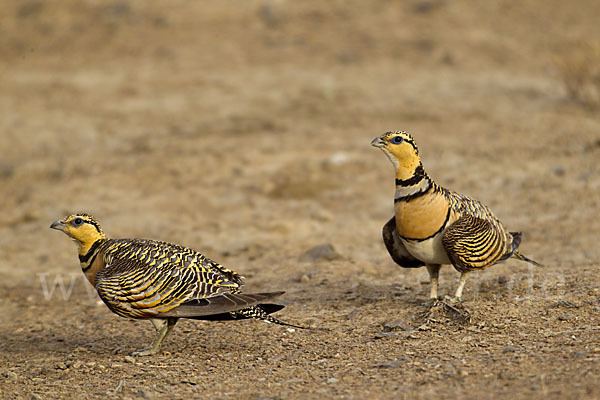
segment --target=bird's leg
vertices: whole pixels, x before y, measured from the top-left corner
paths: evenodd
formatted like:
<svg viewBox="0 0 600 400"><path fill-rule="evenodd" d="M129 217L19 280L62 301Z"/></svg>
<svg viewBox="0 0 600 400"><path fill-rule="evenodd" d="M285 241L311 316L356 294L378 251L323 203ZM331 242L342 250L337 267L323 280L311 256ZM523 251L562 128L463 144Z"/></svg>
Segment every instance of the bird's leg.
<svg viewBox="0 0 600 400"><path fill-rule="evenodd" d="M441 304L438 298L439 275L439 271L442 265L439 264L425 264L430 277L430 299L423 305L428 306L428 309L422 314L424 321L423 325L420 327L423 328L429 324L434 317L436 311Z"/></svg>
<svg viewBox="0 0 600 400"><path fill-rule="evenodd" d="M136 356L140 356L153 355L159 352L162 343L166 338L169 334L177 322L177 318L172 318L160 319L154 318L150 320L154 326L157 332L157 335L152 344L150 348L132 352L131 355Z"/></svg>
<svg viewBox="0 0 600 400"><path fill-rule="evenodd" d="M471 314L460 304L455 304L461 301L462 292L467 278L468 272L463 272L461 275L458 287L454 297L445 296L442 300L432 296L437 295L437 276L441 265L427 265L427 268L430 274L432 287L431 290L430 308L423 314L424 322L418 329L425 329L429 323L439 318L437 315L449 316L445 311L450 311L452 319L458 318L463 323L471 321Z"/></svg>
<svg viewBox="0 0 600 400"><path fill-rule="evenodd" d="M438 296L439 276L439 271L442 265L438 264L425 264L430 277L430 286L431 284L430 293L430 300L437 300Z"/></svg>
<svg viewBox="0 0 600 400"><path fill-rule="evenodd" d="M468 275L471 271L463 271L465 272L461 272L461 277L460 275L459 283L453 299L452 297L452 301L456 302L460 302L461 300L462 294Z"/></svg>
<svg viewBox="0 0 600 400"><path fill-rule="evenodd" d="M450 317L453 319L457 319L463 323L467 323L471 321L471 313L460 304L462 292L467 278L468 272L463 272L461 275L458 287L454 297L446 296L443 299L429 300L433 302L424 314L425 323L418 328L421 329L425 329L428 324L438 318L436 315L440 315L440 311L445 317ZM450 314L446 313L447 310Z"/></svg>
<svg viewBox="0 0 600 400"><path fill-rule="evenodd" d="M458 317L464 322L471 322L471 316L470 312L463 307L462 304L456 304L461 302L462 293L469 273L470 271L461 272L459 283L454 297L445 296L441 303L443 306L452 311L453 314Z"/></svg>

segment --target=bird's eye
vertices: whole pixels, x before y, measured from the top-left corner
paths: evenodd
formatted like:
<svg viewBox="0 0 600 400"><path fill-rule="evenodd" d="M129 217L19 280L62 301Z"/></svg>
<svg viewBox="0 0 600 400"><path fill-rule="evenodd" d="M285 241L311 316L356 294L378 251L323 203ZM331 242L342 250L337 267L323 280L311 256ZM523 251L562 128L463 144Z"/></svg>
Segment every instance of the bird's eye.
<svg viewBox="0 0 600 400"><path fill-rule="evenodd" d="M391 141L393 142L391 143L398 144L402 143L404 139L400 136L397 136L393 137Z"/></svg>
<svg viewBox="0 0 600 400"><path fill-rule="evenodd" d="M72 223L74 226L78 226L82 224L83 222L84 221L80 218L75 218Z"/></svg>

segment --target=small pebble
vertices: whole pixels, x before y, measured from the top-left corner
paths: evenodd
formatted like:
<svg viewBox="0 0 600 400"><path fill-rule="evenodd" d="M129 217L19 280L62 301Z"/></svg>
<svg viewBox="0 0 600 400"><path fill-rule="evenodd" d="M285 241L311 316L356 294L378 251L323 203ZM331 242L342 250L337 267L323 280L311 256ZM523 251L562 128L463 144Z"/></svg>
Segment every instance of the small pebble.
<svg viewBox="0 0 600 400"><path fill-rule="evenodd" d="M390 361L382 363L377 366L379 368L395 368L399 367L404 364L403 363L401 360L393 360L395 361Z"/></svg>
<svg viewBox="0 0 600 400"><path fill-rule="evenodd" d="M18 376L15 372L11 371L7 371L3 373L3 376L8 379L15 380L19 377Z"/></svg>
<svg viewBox="0 0 600 400"><path fill-rule="evenodd" d="M60 362L55 366L55 369L64 370L68 368L65 364L66 363Z"/></svg>
<svg viewBox="0 0 600 400"><path fill-rule="evenodd" d="M315 246L305 252L299 257L299 261L304 262L315 262L321 260L326 260L330 261L341 257L339 253L335 249L331 243L326 243L319 245Z"/></svg>
<svg viewBox="0 0 600 400"><path fill-rule="evenodd" d="M335 378L329 378L327 381L327 383L335 383L339 382L339 380Z"/></svg>
<svg viewBox="0 0 600 400"><path fill-rule="evenodd" d="M563 176L565 173L566 172L564 167L560 166L556 165L558 166L554 166L550 169L552 173L553 173L558 176Z"/></svg>
<svg viewBox="0 0 600 400"><path fill-rule="evenodd" d="M346 315L346 319L350 320L354 319L359 316L361 310L355 309Z"/></svg>
<svg viewBox="0 0 600 400"><path fill-rule="evenodd" d="M508 346L503 349L503 353L506 353L519 351L519 348L510 346Z"/></svg>
<svg viewBox="0 0 600 400"><path fill-rule="evenodd" d="M403 320L401 319L393 319L395 320L388 321L386 322L382 325L384 330L388 332L398 330L400 329L406 331L410 331L415 329L409 324Z"/></svg>
<svg viewBox="0 0 600 400"><path fill-rule="evenodd" d="M379 339L392 336L396 336L400 334L400 332L381 332L374 335L375 340L376 339Z"/></svg>

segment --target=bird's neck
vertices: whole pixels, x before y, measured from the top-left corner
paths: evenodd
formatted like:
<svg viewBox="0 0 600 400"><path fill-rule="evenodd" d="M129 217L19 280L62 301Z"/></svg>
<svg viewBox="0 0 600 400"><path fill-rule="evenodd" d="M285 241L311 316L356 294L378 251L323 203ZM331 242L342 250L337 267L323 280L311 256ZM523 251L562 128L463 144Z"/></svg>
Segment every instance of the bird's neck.
<svg viewBox="0 0 600 400"><path fill-rule="evenodd" d="M408 174L406 167L401 169L400 167L397 168L396 183L395 202L400 201L407 201L423 195L434 189L436 185L426 173L420 161L415 168L414 166Z"/></svg>
<svg viewBox="0 0 600 400"><path fill-rule="evenodd" d="M87 271L95 260L96 256L100 250L101 244L107 240L104 238L100 238L92 243L80 244L78 253L79 255L79 259L82 270Z"/></svg>
<svg viewBox="0 0 600 400"><path fill-rule="evenodd" d="M401 159L396 159L397 155L390 155L390 159L391 158L396 170L396 180L404 181L412 179L415 175L424 174L423 167L420 158L417 154L411 154L407 157L401 157Z"/></svg>

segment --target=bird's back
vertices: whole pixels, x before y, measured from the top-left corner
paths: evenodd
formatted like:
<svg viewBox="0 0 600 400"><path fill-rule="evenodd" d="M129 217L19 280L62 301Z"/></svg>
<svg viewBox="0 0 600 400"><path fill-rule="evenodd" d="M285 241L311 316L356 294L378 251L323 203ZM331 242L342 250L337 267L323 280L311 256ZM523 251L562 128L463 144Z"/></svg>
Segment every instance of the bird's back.
<svg viewBox="0 0 600 400"><path fill-rule="evenodd" d="M102 300L117 314L135 318L144 318L168 311L188 301L195 299L212 297L239 289L243 284L243 278L238 274L209 259L193 249L165 242L142 239L107 239L100 248L98 256L102 258L104 265L95 276L95 286Z"/></svg>
<svg viewBox="0 0 600 400"><path fill-rule="evenodd" d="M442 188L443 193L447 198L450 206L459 219L462 215L467 215L487 221L500 233L509 241L510 241L512 237L504 225L487 206L478 200L473 199L467 196Z"/></svg>
<svg viewBox="0 0 600 400"><path fill-rule="evenodd" d="M479 201L446 189L441 189L448 200L453 215L442 238L445 249L456 268L461 269L484 268L509 257L516 249L519 243L514 241L515 235L510 233L503 224L486 205Z"/></svg>
<svg viewBox="0 0 600 400"><path fill-rule="evenodd" d="M146 271L153 269L164 271L182 271L189 270L223 281L230 281L240 286L243 286L243 278L238 274L213 261L197 251L187 247L167 242L145 239L109 239L103 247L105 260L107 265L106 274L115 273L121 273L127 271ZM117 265L111 263L112 259L120 261Z"/></svg>

